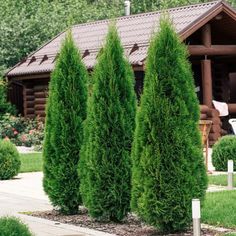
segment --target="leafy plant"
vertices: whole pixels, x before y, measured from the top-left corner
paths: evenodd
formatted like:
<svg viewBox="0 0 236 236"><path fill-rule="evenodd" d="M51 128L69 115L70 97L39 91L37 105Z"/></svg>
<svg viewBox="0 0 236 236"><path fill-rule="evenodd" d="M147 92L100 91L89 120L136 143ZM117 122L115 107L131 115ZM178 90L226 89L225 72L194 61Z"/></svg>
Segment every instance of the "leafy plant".
<svg viewBox="0 0 236 236"><path fill-rule="evenodd" d="M0 180L3 180L10 179L16 175L18 174L20 167L20 157L18 152L15 146L9 141L4 140L0 140Z"/></svg>
<svg viewBox="0 0 236 236"><path fill-rule="evenodd" d="M96 219L120 221L126 216L129 210L130 192L130 179L131 175L130 162L130 154L134 125L136 105L136 101L134 89L134 77L131 67L125 58L122 46L115 26L111 24L104 47L100 54L93 76L93 91L88 103L88 116L85 125L85 141L82 151L82 157L79 166L79 171L81 178L81 191L85 205L88 207L89 214Z"/></svg>
<svg viewBox="0 0 236 236"><path fill-rule="evenodd" d="M74 42L71 33L69 33L62 45L58 59L50 81L49 90L49 97L47 105L46 115L45 140L43 153L44 161L44 176L43 183L45 192L47 193L53 205L58 207L60 211L66 214L74 214L78 212L78 206L82 203L79 191L80 180L77 173L78 163L80 156L80 150L83 139L83 122L86 116L87 86L86 88L87 78L87 71L82 59Z"/></svg>
<svg viewBox="0 0 236 236"><path fill-rule="evenodd" d="M27 119L23 117L19 116L14 116L8 113L7 113L3 115L2 116L0 120L0 138L9 140L13 143L18 146L25 146L29 147L33 146L37 147L38 151L42 149L42 144L44 136L44 123L39 119L41 118L31 119Z"/></svg>
<svg viewBox="0 0 236 236"><path fill-rule="evenodd" d="M21 220L13 217L3 217L1 218L0 219L0 236L15 236L19 235L20 236L32 236L32 235L30 231L27 226L20 221Z"/></svg>
<svg viewBox="0 0 236 236"><path fill-rule="evenodd" d="M212 153L212 162L214 167L219 171L227 171L227 164L228 160L233 160L234 162L234 169L236 169L236 136L232 135L228 135L223 137L213 146Z"/></svg>
<svg viewBox="0 0 236 236"><path fill-rule="evenodd" d="M132 151L133 170L132 175L132 193L131 208L146 222L154 226L163 232L170 232L181 231L188 227L191 221L191 201L194 197L203 199L207 185L207 178L202 153L200 136L198 128L199 112L199 106L196 95L194 91L194 84L190 66L188 62L186 48L180 41L177 34L168 19L162 19L160 25L160 31L154 35L149 48L146 69L146 73L144 83L144 92L141 98L141 104L137 115L135 135Z"/></svg>

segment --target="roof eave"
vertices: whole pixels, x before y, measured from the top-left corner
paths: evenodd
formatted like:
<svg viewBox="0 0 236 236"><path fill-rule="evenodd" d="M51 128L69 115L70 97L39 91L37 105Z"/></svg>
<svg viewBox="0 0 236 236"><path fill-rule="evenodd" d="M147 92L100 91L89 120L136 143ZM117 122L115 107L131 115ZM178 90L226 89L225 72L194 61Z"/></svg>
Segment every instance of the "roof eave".
<svg viewBox="0 0 236 236"><path fill-rule="evenodd" d="M218 3L210 9L209 10L194 21L181 31L179 33L180 37L182 41L189 37L191 35L203 26L210 20L219 14L223 9L225 3L221 1ZM235 14L235 12L231 10L234 14Z"/></svg>

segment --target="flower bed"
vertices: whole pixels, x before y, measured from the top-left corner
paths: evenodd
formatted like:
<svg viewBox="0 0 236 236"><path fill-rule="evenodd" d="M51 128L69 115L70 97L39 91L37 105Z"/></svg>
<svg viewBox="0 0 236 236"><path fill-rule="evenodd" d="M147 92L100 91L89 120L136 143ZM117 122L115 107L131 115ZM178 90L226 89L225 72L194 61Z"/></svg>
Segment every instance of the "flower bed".
<svg viewBox="0 0 236 236"><path fill-rule="evenodd" d="M17 146L23 146L30 147L34 146L37 150L41 150L42 148L42 144L44 136L44 123L38 117L34 119L27 119L23 117L19 116L14 116L8 113L4 114L6 115L1 116L0 123L0 138L2 139L9 140Z"/></svg>
<svg viewBox="0 0 236 236"><path fill-rule="evenodd" d="M164 234L159 233L155 228L147 225L142 222L135 216L131 214L125 219L120 223L110 222L100 222L90 218L87 213L86 209L83 209L81 213L77 215L63 215L55 210L51 211L37 212L31 212L30 215L33 216L55 221L62 223L70 224L82 227L84 227L120 236L160 236ZM201 232L201 236L211 236L218 235L219 232L212 230L204 228ZM193 232L191 228L188 231L180 233L172 234L166 234L164 235L178 236L192 236Z"/></svg>

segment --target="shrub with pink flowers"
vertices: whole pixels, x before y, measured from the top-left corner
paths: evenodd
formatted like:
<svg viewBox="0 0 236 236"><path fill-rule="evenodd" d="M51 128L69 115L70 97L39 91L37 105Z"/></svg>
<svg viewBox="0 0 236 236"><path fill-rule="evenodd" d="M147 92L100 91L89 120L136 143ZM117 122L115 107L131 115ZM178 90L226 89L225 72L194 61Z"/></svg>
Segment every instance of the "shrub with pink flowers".
<svg viewBox="0 0 236 236"><path fill-rule="evenodd" d="M41 150L44 136L44 124L38 117L34 119L27 119L21 116L14 116L8 113L4 114L6 115L1 116L0 125L0 138L2 139L9 140L13 143L18 146L25 146L29 147L34 146L37 150Z"/></svg>

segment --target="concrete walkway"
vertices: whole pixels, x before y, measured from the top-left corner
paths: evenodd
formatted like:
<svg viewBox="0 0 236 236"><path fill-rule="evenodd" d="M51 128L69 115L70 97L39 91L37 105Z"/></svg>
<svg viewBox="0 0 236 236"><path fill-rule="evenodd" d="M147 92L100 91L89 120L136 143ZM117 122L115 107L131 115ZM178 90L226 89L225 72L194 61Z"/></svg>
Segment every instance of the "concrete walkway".
<svg viewBox="0 0 236 236"><path fill-rule="evenodd" d="M18 213L21 212L42 211L47 210L51 210L52 207L48 199L43 190L42 185L42 178L43 176L41 172L36 172L30 173L19 174L15 179L11 180L4 181L0 181L0 216L15 216L21 218L30 228L33 233L37 236L111 236L111 234L104 233L99 231L89 229L61 223L33 217Z"/></svg>

